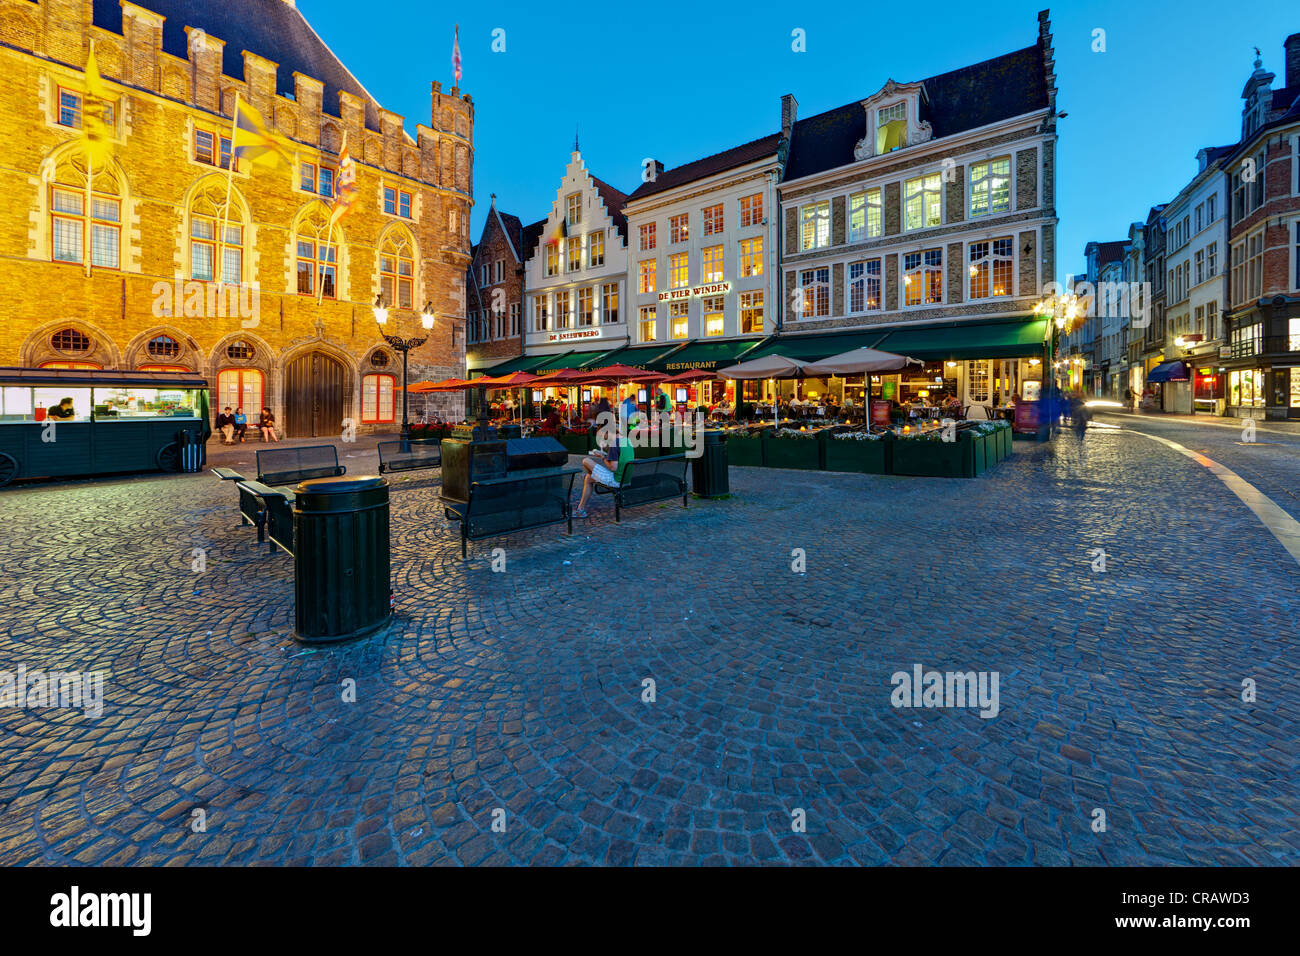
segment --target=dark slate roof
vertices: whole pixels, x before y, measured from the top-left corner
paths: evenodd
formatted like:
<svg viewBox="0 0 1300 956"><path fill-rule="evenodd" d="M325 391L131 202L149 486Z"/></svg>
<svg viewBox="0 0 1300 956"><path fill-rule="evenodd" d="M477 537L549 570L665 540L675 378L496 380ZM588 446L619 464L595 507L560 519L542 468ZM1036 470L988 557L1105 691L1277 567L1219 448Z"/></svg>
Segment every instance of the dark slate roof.
<svg viewBox="0 0 1300 956"><path fill-rule="evenodd" d="M1235 150L1237 145L1235 143L1230 145L1213 147L1205 147L1207 158L1207 163L1212 163Z"/></svg>
<svg viewBox="0 0 1300 956"><path fill-rule="evenodd" d="M628 199L632 201L765 158L776 154L781 134L776 133L665 171L658 175L654 181L642 183Z"/></svg>
<svg viewBox="0 0 1300 956"><path fill-rule="evenodd" d="M1124 249L1128 244L1128 240L1111 241L1094 243L1098 246L1098 268L1112 262L1117 261L1123 257Z"/></svg>
<svg viewBox="0 0 1300 956"><path fill-rule="evenodd" d="M920 117L930 123L936 140L1048 107L1047 87L1040 46L1036 45L923 80L926 95ZM796 122L785 177L789 181L853 162L854 147L866 134L866 114L859 100Z"/></svg>
<svg viewBox="0 0 1300 956"><path fill-rule="evenodd" d="M526 256L525 252L520 248L523 228L519 218L511 214L501 212L497 210L510 242L513 246L521 265Z"/></svg>
<svg viewBox="0 0 1300 956"><path fill-rule="evenodd" d="M626 194L593 175L591 178L605 206L619 233L626 242L627 234L627 227L626 218L623 212L623 206L628 198Z"/></svg>
<svg viewBox="0 0 1300 956"><path fill-rule="evenodd" d="M324 82L323 112L338 116L338 90L344 90L361 98L366 104L366 126L379 130L378 104L308 24L302 13L284 0L139 0L139 5L166 18L163 28L163 51L183 59L188 59L186 26L195 27L224 42L223 73L235 79L244 79L243 51L249 51L278 64L276 86L279 94L294 94L294 71ZM122 35L122 13L118 0L93 0L93 25Z"/></svg>
<svg viewBox="0 0 1300 956"><path fill-rule="evenodd" d="M543 219L523 227L521 237L521 246L520 255L524 261L531 258L537 247L548 219Z"/></svg>

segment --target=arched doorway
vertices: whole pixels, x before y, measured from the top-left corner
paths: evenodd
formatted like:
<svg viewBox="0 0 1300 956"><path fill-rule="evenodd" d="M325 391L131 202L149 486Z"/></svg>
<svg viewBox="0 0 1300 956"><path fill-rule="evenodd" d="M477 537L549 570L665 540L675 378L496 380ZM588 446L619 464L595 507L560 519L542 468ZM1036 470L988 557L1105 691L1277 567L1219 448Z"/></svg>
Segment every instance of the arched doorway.
<svg viewBox="0 0 1300 956"><path fill-rule="evenodd" d="M322 352L311 351L294 360L287 366L285 382L285 437L338 437L342 432L342 423L345 416L345 368L339 361Z"/></svg>

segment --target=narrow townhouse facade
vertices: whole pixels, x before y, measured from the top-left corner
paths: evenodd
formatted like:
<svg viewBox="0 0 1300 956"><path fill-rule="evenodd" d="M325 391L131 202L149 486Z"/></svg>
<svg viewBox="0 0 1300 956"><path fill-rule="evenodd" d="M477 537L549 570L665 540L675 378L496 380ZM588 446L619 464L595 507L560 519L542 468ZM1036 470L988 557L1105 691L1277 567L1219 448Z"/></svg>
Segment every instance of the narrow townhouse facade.
<svg viewBox="0 0 1300 956"><path fill-rule="evenodd" d="M467 318L466 329L467 368L471 371L484 368L521 356L523 352L523 315L525 299L525 243L535 243L541 224L525 227L517 216L499 211L494 194L478 243L471 249L471 261L466 273Z"/></svg>
<svg viewBox="0 0 1300 956"><path fill-rule="evenodd" d="M1146 334L1152 320L1145 282L1145 223L1135 222L1130 224L1123 262L1123 280L1128 289L1123 318L1123 342L1124 386L1121 390L1131 389L1135 395L1142 396L1145 385L1145 370L1141 359Z"/></svg>
<svg viewBox="0 0 1300 956"><path fill-rule="evenodd" d="M1150 208L1143 226L1143 279L1147 296L1149 320L1143 330L1140 353L1140 359L1145 377L1163 362L1165 353L1166 300L1165 266L1167 247L1167 235L1163 213L1166 205L1162 204Z"/></svg>
<svg viewBox="0 0 1300 956"><path fill-rule="evenodd" d="M1229 178L1227 203L1229 255L1227 339L1220 365L1227 377L1225 400L1228 414L1242 418L1300 419L1300 36L1297 32L1284 41L1285 87L1273 89L1274 74L1264 70L1259 57L1243 90L1242 141L1221 160Z"/></svg>
<svg viewBox="0 0 1300 956"><path fill-rule="evenodd" d="M1123 257L1126 240L1103 241L1091 241L1085 247L1085 272L1075 280L1076 292L1087 304L1087 318L1069 338L1081 342L1080 351L1088 365L1088 374L1084 376L1084 391L1101 396L1113 395L1111 382L1115 357L1115 336L1119 294L1111 285L1119 280L1116 265Z"/></svg>
<svg viewBox="0 0 1300 956"><path fill-rule="evenodd" d="M409 355L412 378L440 378L464 372L465 267L469 261L474 109L470 96L433 84L429 124L407 133L402 116L381 107L289 1L259 3L252 18L249 0L151 0L143 5L109 0L4 0L0 19L1 139L6 145L7 200L0 209L0 311L0 365L100 369L174 369L201 373L210 382L213 406L270 407L288 437L334 436L350 420L360 432L392 430L400 413L400 356L385 341L373 314L377 297L389 308L388 332L422 335L421 312L436 314L425 343ZM252 105L287 145L289 168L269 169L231 159L230 136L236 99ZM111 158L91 164L81 133L88 109L86 67L92 44L107 96L106 117ZM349 214L330 232L329 221L344 137L356 166L357 195ZM445 415L457 413L459 395L433 399ZM231 290L239 290L240 308L228 310Z"/></svg>
<svg viewBox="0 0 1300 956"><path fill-rule="evenodd" d="M565 367L575 368L611 349L628 345L631 341L625 305L628 273L627 226L623 210L627 195L589 172L579 151L574 149L548 216L536 231L537 237L525 251L525 311L524 346L526 361L495 366L493 371L499 373L528 364L530 372Z"/></svg>

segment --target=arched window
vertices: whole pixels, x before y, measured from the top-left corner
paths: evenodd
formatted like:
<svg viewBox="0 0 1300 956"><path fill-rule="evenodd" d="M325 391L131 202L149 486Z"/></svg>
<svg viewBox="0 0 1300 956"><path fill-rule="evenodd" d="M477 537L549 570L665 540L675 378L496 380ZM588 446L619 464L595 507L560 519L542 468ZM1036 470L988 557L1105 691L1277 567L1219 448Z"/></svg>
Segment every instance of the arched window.
<svg viewBox="0 0 1300 956"><path fill-rule="evenodd" d="M380 271L381 291L388 306L403 309L412 309L413 295L414 254L413 244L407 235L400 231L394 230L388 234L380 249Z"/></svg>
<svg viewBox="0 0 1300 956"><path fill-rule="evenodd" d="M39 367L43 369L97 370L103 368L96 363L68 361L54 361L41 363Z"/></svg>
<svg viewBox="0 0 1300 956"><path fill-rule="evenodd" d="M388 374L368 374L362 377L362 423L391 423L395 421L395 401L394 397L396 382L395 376Z"/></svg>
<svg viewBox="0 0 1300 956"><path fill-rule="evenodd" d="M228 358L235 360L251 360L255 354L255 350L253 346L242 340L238 340L227 346L226 351Z"/></svg>
<svg viewBox="0 0 1300 956"><path fill-rule="evenodd" d="M51 257L55 262L84 263L86 247L90 248L90 264L95 267L120 269L120 253L122 208L121 191L116 174L111 168L93 170L92 187L88 202L86 159L80 155L71 155L57 166L50 188Z"/></svg>
<svg viewBox="0 0 1300 956"><path fill-rule="evenodd" d="M381 350L377 350L370 356L370 365L374 368L380 369L385 368L390 364L390 358L387 352Z"/></svg>
<svg viewBox="0 0 1300 956"><path fill-rule="evenodd" d="M324 298L336 298L336 265L338 242L331 243L328 218L323 204L317 203L299 220L296 235L297 293L305 295L319 295Z"/></svg>
<svg viewBox="0 0 1300 956"><path fill-rule="evenodd" d="M260 411L263 406L263 388L264 378L261 370L241 368L222 369L218 375L219 408L243 408L246 413L254 413Z"/></svg>
<svg viewBox="0 0 1300 956"><path fill-rule="evenodd" d="M185 366L165 364L146 364L139 366L138 371L159 372L189 372L193 370Z"/></svg>
<svg viewBox="0 0 1300 956"><path fill-rule="evenodd" d="M242 203L236 194L231 191L231 201L227 209L227 187L215 178L196 192L190 204L189 250L190 278L199 281L218 281L239 285L243 280L245 221ZM225 238L219 241L218 236L224 220L225 224ZM217 261L222 263L221 276L217 275Z"/></svg>
<svg viewBox="0 0 1300 956"><path fill-rule="evenodd" d="M159 359L174 359L180 354L181 348L176 340L165 334L159 334L150 340L145 347L149 356Z"/></svg>
<svg viewBox="0 0 1300 956"><path fill-rule="evenodd" d="M66 355L84 354L90 351L92 346L90 338L84 333L77 329L70 327L65 327L57 331L51 336L50 345L54 350Z"/></svg>

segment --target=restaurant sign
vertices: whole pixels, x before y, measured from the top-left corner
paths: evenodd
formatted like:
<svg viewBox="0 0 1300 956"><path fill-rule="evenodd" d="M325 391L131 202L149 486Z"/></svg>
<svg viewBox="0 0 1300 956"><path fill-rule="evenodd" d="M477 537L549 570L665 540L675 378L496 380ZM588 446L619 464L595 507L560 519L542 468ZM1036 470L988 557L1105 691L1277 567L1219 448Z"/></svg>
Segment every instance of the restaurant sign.
<svg viewBox="0 0 1300 956"><path fill-rule="evenodd" d="M732 283L724 281L712 283L686 288L665 291L658 294L658 301L668 301L689 299L704 296L726 295L732 290Z"/></svg>
<svg viewBox="0 0 1300 956"><path fill-rule="evenodd" d="M559 342L590 338L597 338L601 336L601 330L597 329L588 329L584 330L561 332L553 332L548 334L547 339L548 342Z"/></svg>

